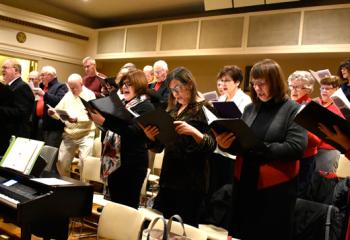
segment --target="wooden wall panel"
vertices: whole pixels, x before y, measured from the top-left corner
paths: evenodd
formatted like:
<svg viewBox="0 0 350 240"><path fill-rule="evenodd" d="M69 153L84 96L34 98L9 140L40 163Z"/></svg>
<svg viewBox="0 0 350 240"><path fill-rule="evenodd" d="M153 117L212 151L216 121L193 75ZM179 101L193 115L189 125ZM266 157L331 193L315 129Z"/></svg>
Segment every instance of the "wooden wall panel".
<svg viewBox="0 0 350 240"><path fill-rule="evenodd" d="M201 24L201 30L200 37L199 48L203 49L208 48L228 48L241 47L242 43L243 25L244 20L243 16L238 18L230 18L210 20L203 20Z"/></svg>
<svg viewBox="0 0 350 240"><path fill-rule="evenodd" d="M306 11L304 17L303 35L302 40L302 44L349 44L350 38L350 29L349 25L350 13L350 8L342 8L338 9L326 10L310 11Z"/></svg>
<svg viewBox="0 0 350 240"><path fill-rule="evenodd" d="M104 53L123 52L124 46L124 41L125 29L116 29L114 30L100 31L98 34L98 44L97 53L100 54Z"/></svg>
<svg viewBox="0 0 350 240"><path fill-rule="evenodd" d="M166 24L162 25L161 50L173 50L192 49L196 48L197 37L198 25L198 21L191 21L193 22L174 23Z"/></svg>
<svg viewBox="0 0 350 240"><path fill-rule="evenodd" d="M289 12L291 13L272 14L266 15L252 16L250 17L248 39L248 47L276 46L293 45L297 45L298 41L300 21L300 12Z"/></svg>
<svg viewBox="0 0 350 240"><path fill-rule="evenodd" d="M126 51L126 52L145 51L156 51L157 33L158 26L156 25L157 26L138 27L132 28L128 28L127 30Z"/></svg>

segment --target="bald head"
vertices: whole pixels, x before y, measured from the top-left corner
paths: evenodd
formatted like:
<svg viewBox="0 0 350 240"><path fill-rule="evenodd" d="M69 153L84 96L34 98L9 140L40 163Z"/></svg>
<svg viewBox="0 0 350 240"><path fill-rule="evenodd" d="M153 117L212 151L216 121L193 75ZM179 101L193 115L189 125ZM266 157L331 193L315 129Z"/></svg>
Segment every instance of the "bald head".
<svg viewBox="0 0 350 240"><path fill-rule="evenodd" d="M79 96L82 90L83 85L83 81L81 76L79 74L73 73L75 74L71 74L68 78L67 83L70 89L74 96Z"/></svg>
<svg viewBox="0 0 350 240"><path fill-rule="evenodd" d="M21 66L19 62L15 59L6 59L2 66L2 72L3 78L6 84L10 83L13 80L21 76Z"/></svg>

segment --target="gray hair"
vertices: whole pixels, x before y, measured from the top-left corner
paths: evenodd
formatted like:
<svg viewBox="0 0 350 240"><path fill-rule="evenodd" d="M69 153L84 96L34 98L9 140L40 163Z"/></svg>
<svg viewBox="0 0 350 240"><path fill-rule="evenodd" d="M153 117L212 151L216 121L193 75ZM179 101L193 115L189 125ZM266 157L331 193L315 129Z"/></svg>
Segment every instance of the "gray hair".
<svg viewBox="0 0 350 240"><path fill-rule="evenodd" d="M153 71L153 67L151 65L148 65L144 66L143 70L144 72L147 71Z"/></svg>
<svg viewBox="0 0 350 240"><path fill-rule="evenodd" d="M82 60L83 65L84 64L88 61L90 61L90 63L96 65L96 60L90 56L86 57Z"/></svg>
<svg viewBox="0 0 350 240"><path fill-rule="evenodd" d="M156 66L160 67L164 70L168 71L168 67L167 63L163 60L159 60L155 62L153 66L154 69Z"/></svg>
<svg viewBox="0 0 350 240"><path fill-rule="evenodd" d="M51 66L43 66L40 73L43 74L41 73L46 73L50 74L55 77L57 76L57 73L55 68Z"/></svg>
<svg viewBox="0 0 350 240"><path fill-rule="evenodd" d="M310 90L310 93L312 93L314 89L314 85L315 81L314 77L312 76L310 72L306 71L296 70L298 71L293 72L288 78L288 84L290 85L292 81L297 80L301 81L304 87Z"/></svg>

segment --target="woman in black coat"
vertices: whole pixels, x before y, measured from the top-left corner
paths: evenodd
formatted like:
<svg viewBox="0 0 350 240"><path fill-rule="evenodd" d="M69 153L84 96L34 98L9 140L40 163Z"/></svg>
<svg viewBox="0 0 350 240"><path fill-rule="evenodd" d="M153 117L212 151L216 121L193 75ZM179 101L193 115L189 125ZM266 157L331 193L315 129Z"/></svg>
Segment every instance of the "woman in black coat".
<svg viewBox="0 0 350 240"><path fill-rule="evenodd" d="M96 123L101 125L106 129L118 134L120 139L119 149L120 155L121 166L108 176L108 187L111 200L134 208L138 208L141 188L147 171L148 163L148 151L146 147L146 143L147 139L143 131L138 125L135 119L128 121L112 117L105 118L98 113L89 112L91 119ZM146 77L141 70L132 70L121 77L119 84L121 92L124 96L124 103L126 108L139 115L143 114L154 109L154 107L147 94L148 90Z"/></svg>

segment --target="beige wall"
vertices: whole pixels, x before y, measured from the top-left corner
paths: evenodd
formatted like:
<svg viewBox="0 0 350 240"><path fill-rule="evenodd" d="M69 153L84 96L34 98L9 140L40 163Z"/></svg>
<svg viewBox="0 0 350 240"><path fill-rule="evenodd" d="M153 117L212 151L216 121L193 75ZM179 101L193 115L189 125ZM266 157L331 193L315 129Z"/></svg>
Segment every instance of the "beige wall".
<svg viewBox="0 0 350 240"><path fill-rule="evenodd" d="M225 65L234 64L239 66L244 73L245 66L251 65L260 60L266 58L271 58L277 61L281 66L287 78L293 71L298 70L309 70L307 69L317 70L329 68L334 75L336 73L339 63L349 56L342 54L285 54L283 55L269 55L247 56L203 57L196 57L171 58L163 59L167 61L170 70L178 66L184 66L191 70L197 81L199 90L203 92L210 91L216 89L216 73ZM98 65L103 73L110 76L115 75L118 70L124 63L128 62L128 60L117 60L113 61L99 61ZM151 58L147 59L131 59L130 61L136 64L138 68L142 69L144 65L150 64L151 65L158 59ZM314 95L318 95L318 86L316 86Z"/></svg>
<svg viewBox="0 0 350 240"><path fill-rule="evenodd" d="M56 69L57 73L57 77L59 81L64 82L66 82L69 75L73 73L77 73L83 75L84 73L82 65L73 64L69 63L62 62L46 59L40 59L38 62L38 72L44 66L48 65L52 66Z"/></svg>

